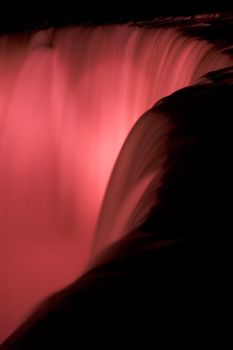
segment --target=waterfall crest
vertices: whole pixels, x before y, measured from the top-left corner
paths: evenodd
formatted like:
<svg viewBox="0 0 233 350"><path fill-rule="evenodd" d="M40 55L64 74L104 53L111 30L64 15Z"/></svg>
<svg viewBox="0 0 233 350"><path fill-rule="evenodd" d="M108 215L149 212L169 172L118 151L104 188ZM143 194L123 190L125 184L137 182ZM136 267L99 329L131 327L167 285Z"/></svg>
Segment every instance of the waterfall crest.
<svg viewBox="0 0 233 350"><path fill-rule="evenodd" d="M165 135L170 125L160 125L159 119L150 123L158 123L158 134L153 136L151 129L139 120L123 147L128 134L138 119L160 99L176 90L194 83L205 73L232 65L231 59L207 42L183 36L174 29L149 29L118 25L114 26L51 29L30 34L5 35L0 38L0 235L0 271L2 284L0 294L0 337L4 338L18 325L33 306L50 293L67 285L81 274L90 260L94 243L98 244L95 251L100 251L113 241L118 239L133 225L139 224L150 208L152 197L148 194L148 207L142 209L138 204L152 182L155 190L159 182L155 175L160 173L166 151ZM149 167L152 160L161 144L158 169ZM122 147L123 156L119 156L111 178L111 172ZM153 145L147 144L147 138L155 137ZM141 145L146 155L142 153Z"/></svg>

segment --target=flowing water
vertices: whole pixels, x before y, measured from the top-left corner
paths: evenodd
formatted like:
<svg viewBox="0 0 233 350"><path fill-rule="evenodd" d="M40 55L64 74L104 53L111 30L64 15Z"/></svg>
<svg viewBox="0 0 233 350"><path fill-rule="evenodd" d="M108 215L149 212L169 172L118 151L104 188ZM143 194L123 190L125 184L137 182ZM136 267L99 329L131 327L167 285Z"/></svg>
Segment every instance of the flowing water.
<svg viewBox="0 0 233 350"><path fill-rule="evenodd" d="M160 149L155 141L163 136L163 131L158 136L150 132L150 119L140 127L140 121L131 135L125 150L118 161L107 191L106 190L115 161L128 134L141 115L150 108L161 98L183 87L194 83L206 72L232 65L230 58L217 50L208 42L186 37L174 29L149 29L117 25L110 26L51 29L28 34L4 35L0 37L0 255L0 338L4 338L13 331L37 303L52 292L65 286L81 275L92 258L93 247L100 251L113 241L118 239L143 219L150 205L145 210L137 205L154 177L157 170L150 171L150 161ZM162 156L158 153L158 173L161 166ZM158 121L158 128L165 131L167 127ZM152 147L146 140L154 139Z"/></svg>

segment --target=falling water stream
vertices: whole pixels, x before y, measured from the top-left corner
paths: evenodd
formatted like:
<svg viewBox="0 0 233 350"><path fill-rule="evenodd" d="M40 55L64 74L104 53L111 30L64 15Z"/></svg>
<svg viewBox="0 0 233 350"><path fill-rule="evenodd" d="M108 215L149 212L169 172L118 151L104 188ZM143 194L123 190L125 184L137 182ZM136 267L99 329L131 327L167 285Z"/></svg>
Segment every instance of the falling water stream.
<svg viewBox="0 0 233 350"><path fill-rule="evenodd" d="M97 243L99 252L113 241L119 238L138 223L132 213L151 180L156 176L156 170L145 172L151 158L145 159L140 152L150 150L145 138L150 134L149 127L137 125L135 133L131 134L127 151L118 162L110 182L110 175L118 155L131 129L142 114L150 108L161 98L183 87L194 83L206 72L229 66L233 63L228 56L218 51L207 41L186 37L174 29L148 29L125 25L50 29L29 34L5 35L0 37L0 271L1 280L0 299L0 339L4 338L13 331L39 301L54 291L66 286L80 275L92 258L93 244ZM138 158L140 165L132 168ZM164 131L167 127L158 123ZM157 155L149 152L148 157Z"/></svg>

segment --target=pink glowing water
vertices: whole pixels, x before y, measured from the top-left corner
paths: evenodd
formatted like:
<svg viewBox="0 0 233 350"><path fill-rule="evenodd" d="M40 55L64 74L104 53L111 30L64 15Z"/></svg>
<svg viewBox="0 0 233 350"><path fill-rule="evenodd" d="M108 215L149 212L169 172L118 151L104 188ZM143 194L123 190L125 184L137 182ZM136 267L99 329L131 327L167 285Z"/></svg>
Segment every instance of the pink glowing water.
<svg viewBox="0 0 233 350"><path fill-rule="evenodd" d="M130 138L127 150L115 169L101 212L101 217L98 222L100 210L112 169L121 148L131 128L141 115L162 97L194 82L206 72L228 66L232 63L227 56L218 52L207 42L184 37L173 29L146 29L127 26L107 26L94 28L73 28L41 31L33 34L5 36L0 37L0 258L1 289L0 294L0 339L4 338L13 331L38 302L52 292L65 286L79 276L91 260L93 242L97 242L98 252L138 223L139 207L136 215L131 215L157 171L145 171L150 159L142 164L141 175L137 177L137 166L132 169L135 149L138 158L143 160L138 143L146 130L137 126L135 139ZM147 146L143 145L145 155Z"/></svg>

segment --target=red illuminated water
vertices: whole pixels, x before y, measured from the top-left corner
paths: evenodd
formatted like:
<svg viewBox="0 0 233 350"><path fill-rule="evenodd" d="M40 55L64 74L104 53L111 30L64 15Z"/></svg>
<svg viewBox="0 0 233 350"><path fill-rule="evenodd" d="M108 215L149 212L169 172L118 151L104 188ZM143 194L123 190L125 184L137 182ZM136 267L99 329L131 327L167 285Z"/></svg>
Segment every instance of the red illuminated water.
<svg viewBox="0 0 233 350"><path fill-rule="evenodd" d="M162 97L193 83L206 72L228 66L232 63L226 55L218 52L207 42L184 37L173 29L147 29L124 26L107 26L94 28L75 28L42 31L34 34L5 36L0 37L0 264L1 285L0 296L0 334L1 340L12 332L37 303L50 293L67 285L81 274L90 260L94 241L97 245L97 252L141 222L150 205L149 201L144 212L137 204L160 169L163 160L162 151L158 156L158 169L150 169L150 160L158 150L156 142L151 146L146 143L146 132L151 138L149 126L137 127L128 142L126 151L118 162L98 221L100 210L110 175L119 152L131 128L141 115ZM141 149L148 155L145 161ZM167 126L158 124L165 132Z"/></svg>

